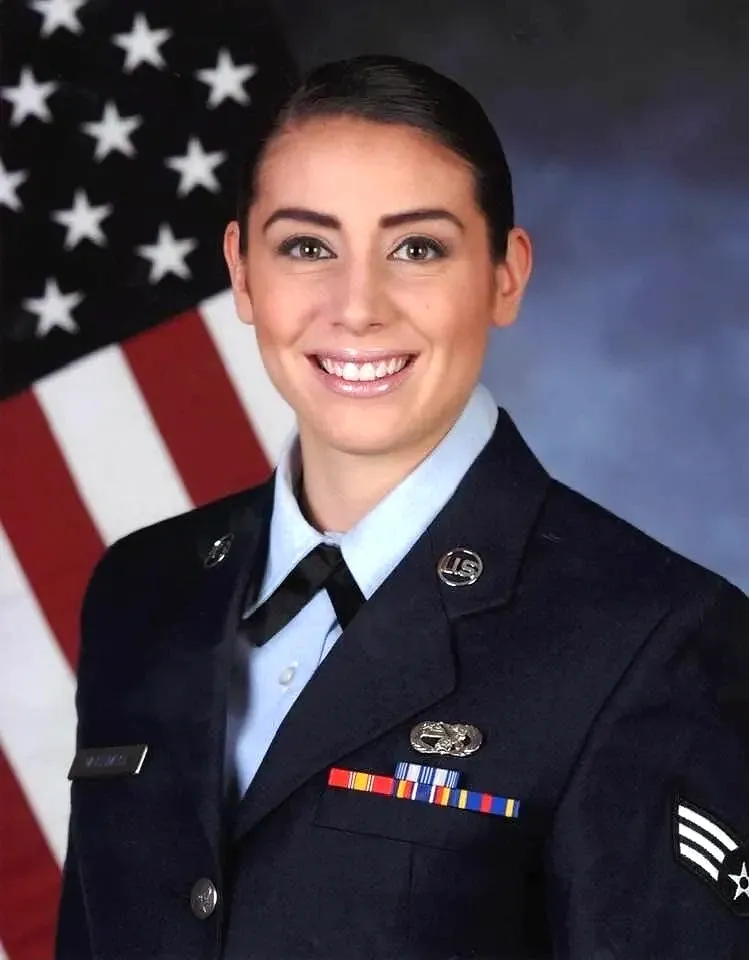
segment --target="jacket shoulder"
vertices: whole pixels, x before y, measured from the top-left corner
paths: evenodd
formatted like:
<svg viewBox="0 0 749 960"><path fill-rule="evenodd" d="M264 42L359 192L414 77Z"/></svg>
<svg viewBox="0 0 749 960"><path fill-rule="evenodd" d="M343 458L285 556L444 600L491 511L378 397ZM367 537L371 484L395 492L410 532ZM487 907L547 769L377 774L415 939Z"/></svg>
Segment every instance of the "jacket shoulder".
<svg viewBox="0 0 749 960"><path fill-rule="evenodd" d="M203 560L214 543L224 535L235 532L245 519L261 514L268 508L271 486L269 482L227 496L180 514L159 521L131 532L110 545L99 560L89 580L84 601L84 613L94 600L103 600L111 588L121 597L123 586L130 590L158 585L162 589L170 582L179 583L181 570L194 566L196 558Z"/></svg>
<svg viewBox="0 0 749 960"><path fill-rule="evenodd" d="M723 576L674 550L657 539L583 494L556 480L552 480L539 527L539 535L557 544L564 558L563 566L566 576L584 581L587 589L599 589L609 595L618 595L627 602L647 601L658 603L668 608L707 603L725 591L738 591Z"/></svg>

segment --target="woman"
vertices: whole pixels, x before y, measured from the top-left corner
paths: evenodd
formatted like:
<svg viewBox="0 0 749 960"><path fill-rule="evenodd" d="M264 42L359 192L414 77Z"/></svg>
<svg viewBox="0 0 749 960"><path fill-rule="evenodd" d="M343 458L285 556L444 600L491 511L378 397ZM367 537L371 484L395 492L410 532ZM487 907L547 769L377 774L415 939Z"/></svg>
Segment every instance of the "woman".
<svg viewBox="0 0 749 960"><path fill-rule="evenodd" d="M548 476L479 379L489 331L514 322L532 268L531 242L514 222L511 182L501 145L482 109L465 89L424 66L394 57L365 56L314 70L285 106L243 179L237 219L225 231L225 251L239 319L254 326L267 373L296 412L298 424L269 483L130 535L110 549L92 578L84 604L70 838L58 939L58 958L394 958L725 958L749 955L749 655L749 602L733 585L679 556Z"/></svg>

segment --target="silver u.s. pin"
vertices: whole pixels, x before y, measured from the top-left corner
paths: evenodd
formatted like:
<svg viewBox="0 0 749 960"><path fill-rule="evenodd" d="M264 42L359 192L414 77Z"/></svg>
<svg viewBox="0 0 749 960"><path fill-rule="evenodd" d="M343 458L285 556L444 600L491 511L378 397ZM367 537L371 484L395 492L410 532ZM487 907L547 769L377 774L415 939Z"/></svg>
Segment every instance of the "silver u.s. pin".
<svg viewBox="0 0 749 960"><path fill-rule="evenodd" d="M148 746L144 744L91 748L78 750L68 773L68 780L87 779L100 779L105 778L136 775L140 773L145 758L148 751Z"/></svg>
<svg viewBox="0 0 749 960"><path fill-rule="evenodd" d="M478 580L483 571L483 561L477 553L465 547L459 547L446 552L439 561L437 571L439 578L448 586L455 587L473 584Z"/></svg>
<svg viewBox="0 0 749 960"><path fill-rule="evenodd" d="M214 541L204 559L204 568L211 568L221 563L229 553L233 539L233 534L227 534Z"/></svg>
<svg viewBox="0 0 749 960"><path fill-rule="evenodd" d="M410 740L412 747L418 752L424 754L437 754L447 756L464 757L475 753L483 743L483 734L474 725L459 723L448 723L441 721L423 721L411 729Z"/></svg>

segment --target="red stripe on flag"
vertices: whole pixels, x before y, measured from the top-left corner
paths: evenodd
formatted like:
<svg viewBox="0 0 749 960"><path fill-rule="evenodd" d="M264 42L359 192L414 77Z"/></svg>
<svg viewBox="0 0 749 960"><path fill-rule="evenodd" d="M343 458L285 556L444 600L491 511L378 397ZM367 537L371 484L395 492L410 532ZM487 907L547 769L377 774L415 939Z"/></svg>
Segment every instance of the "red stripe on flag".
<svg viewBox="0 0 749 960"><path fill-rule="evenodd" d="M5 401L0 412L0 450L4 451L0 475L0 519L8 534L23 570L51 628L71 665L75 669L78 654L80 608L87 583L94 566L104 550L104 545L88 513L36 397L30 390Z"/></svg>
<svg viewBox="0 0 749 960"><path fill-rule="evenodd" d="M270 467L199 312L192 309L121 344L156 423L193 502L198 506L264 481L270 473Z"/></svg>
<svg viewBox="0 0 749 960"><path fill-rule="evenodd" d="M6 879L0 899L0 939L10 960L38 960L52 957L55 933L57 904L59 896L60 872L2 750L0 748L0 796L2 800L2 816L0 820L0 876Z"/></svg>

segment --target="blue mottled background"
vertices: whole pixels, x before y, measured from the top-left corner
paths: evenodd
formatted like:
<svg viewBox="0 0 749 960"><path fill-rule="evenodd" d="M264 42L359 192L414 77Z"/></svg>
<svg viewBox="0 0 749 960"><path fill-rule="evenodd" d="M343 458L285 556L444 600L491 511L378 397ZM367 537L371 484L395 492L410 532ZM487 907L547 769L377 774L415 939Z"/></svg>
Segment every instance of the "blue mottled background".
<svg viewBox="0 0 749 960"><path fill-rule="evenodd" d="M508 408L550 472L685 554L749 588L749 3L730 0L595 0L460 0L413 3L389 0L278 0L277 7L302 68L337 57L381 50L423 60L467 86L485 106L505 144L515 180L518 219L535 240L535 272L520 321L511 330L495 333L483 377L500 403Z"/></svg>

